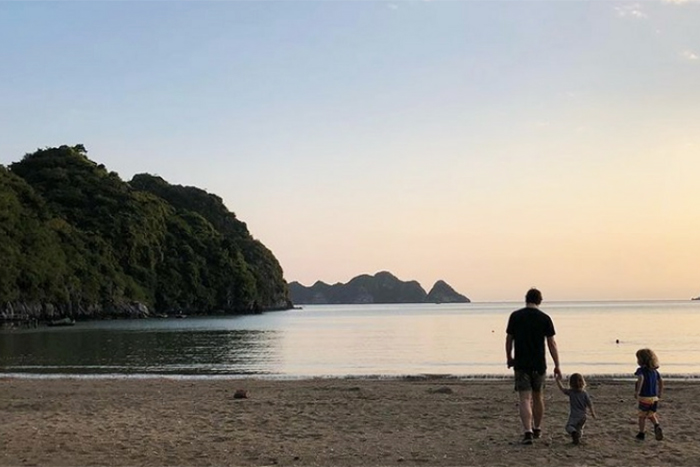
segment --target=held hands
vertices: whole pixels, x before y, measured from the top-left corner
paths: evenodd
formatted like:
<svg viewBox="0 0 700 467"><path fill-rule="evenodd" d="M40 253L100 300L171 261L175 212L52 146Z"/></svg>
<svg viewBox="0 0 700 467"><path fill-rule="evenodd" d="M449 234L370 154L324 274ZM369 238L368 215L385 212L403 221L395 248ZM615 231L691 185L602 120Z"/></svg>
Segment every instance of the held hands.
<svg viewBox="0 0 700 467"><path fill-rule="evenodd" d="M562 374L560 369L558 365L554 367L554 375L556 379L560 379L562 378Z"/></svg>
<svg viewBox="0 0 700 467"><path fill-rule="evenodd" d="M554 376L555 381L558 388L563 392L565 392L565 389L563 384L562 383L562 376L559 372L559 374L555 373Z"/></svg>

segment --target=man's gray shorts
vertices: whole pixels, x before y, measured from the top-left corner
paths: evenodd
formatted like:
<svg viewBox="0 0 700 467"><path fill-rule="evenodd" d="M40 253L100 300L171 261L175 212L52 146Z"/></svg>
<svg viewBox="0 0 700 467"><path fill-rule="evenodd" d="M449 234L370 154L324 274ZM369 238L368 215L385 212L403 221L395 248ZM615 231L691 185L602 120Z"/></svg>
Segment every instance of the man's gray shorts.
<svg viewBox="0 0 700 467"><path fill-rule="evenodd" d="M519 392L526 391L541 392L544 388L546 372L541 373L537 371L527 370L515 370L515 390Z"/></svg>

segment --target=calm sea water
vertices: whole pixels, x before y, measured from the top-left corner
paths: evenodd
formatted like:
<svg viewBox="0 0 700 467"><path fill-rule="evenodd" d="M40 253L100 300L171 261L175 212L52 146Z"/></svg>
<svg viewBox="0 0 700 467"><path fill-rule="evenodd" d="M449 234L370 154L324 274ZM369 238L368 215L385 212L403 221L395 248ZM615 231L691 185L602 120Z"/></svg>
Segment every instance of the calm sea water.
<svg viewBox="0 0 700 467"><path fill-rule="evenodd" d="M86 322L70 327L0 331L0 373L26 376L71 375L90 377L160 375L191 377L231 377L254 376L276 378L343 376L399 376L429 374L452 375L460 377L503 377L512 373L505 366L505 328L508 315L521 303L473 303L469 304L361 305L305 306L301 309L237 317L192 317L185 319L162 319ZM638 348L651 347L660 356L662 374L684 377L700 377L700 301L659 301L655 302L565 302L545 303L542 308L554 319L563 373L580 372L588 375L631 376L636 367L635 353Z"/></svg>

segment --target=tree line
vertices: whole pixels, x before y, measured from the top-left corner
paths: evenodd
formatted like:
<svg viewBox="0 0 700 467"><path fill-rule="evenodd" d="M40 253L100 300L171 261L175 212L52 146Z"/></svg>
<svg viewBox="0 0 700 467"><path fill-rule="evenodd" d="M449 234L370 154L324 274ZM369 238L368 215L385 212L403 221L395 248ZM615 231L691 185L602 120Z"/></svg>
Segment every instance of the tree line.
<svg viewBox="0 0 700 467"><path fill-rule="evenodd" d="M0 315L7 320L20 318L47 319L58 316L90 318L156 313L210 314L215 313L245 313L290 307L289 293L282 269L272 252L250 234L246 225L227 209L221 198L198 188L170 184L158 176L140 173L127 183L116 173L89 159L84 145L65 146L41 149L6 167L0 165Z"/></svg>

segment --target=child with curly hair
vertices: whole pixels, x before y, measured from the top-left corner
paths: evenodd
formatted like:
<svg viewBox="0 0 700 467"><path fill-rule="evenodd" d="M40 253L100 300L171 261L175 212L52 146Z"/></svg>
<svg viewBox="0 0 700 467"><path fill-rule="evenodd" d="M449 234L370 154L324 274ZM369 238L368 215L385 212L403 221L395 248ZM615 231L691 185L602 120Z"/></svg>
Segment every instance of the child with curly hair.
<svg viewBox="0 0 700 467"><path fill-rule="evenodd" d="M643 441L645 438L645 425L647 417L653 423L655 439L659 441L663 439L663 432L659 423L657 414L658 402L662 395L664 385L662 377L658 371L659 365L658 359L655 353L651 349L645 348L637 351L636 354L637 362L639 366L635 373L637 380L635 386L635 396L638 402L639 414L639 431L636 436L637 440Z"/></svg>

